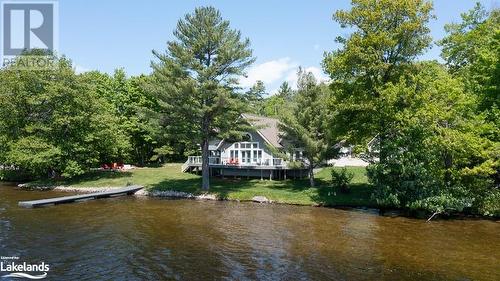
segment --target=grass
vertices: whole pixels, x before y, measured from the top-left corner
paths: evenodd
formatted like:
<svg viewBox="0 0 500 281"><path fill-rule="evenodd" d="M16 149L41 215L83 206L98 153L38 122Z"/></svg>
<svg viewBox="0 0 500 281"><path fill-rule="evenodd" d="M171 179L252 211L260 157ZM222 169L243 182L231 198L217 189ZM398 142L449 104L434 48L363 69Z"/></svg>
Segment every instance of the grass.
<svg viewBox="0 0 500 281"><path fill-rule="evenodd" d="M216 194L220 198L243 201L250 200L255 196L264 196L271 200L281 203L304 205L350 206L376 207L375 202L371 199L372 187L368 184L365 167L347 167L355 175L351 184L351 193L334 192L330 186L331 174L331 168L325 168L316 174L316 181L317 187L311 188L307 179L301 180L290 180L274 181L254 179L212 178L210 192ZM201 176L180 172L181 164L168 164L158 168L140 168L125 172L94 172L70 180L56 181L37 181L29 184L33 186L61 185L75 187L119 187L133 184L142 185L151 190L172 190L200 194Z"/></svg>

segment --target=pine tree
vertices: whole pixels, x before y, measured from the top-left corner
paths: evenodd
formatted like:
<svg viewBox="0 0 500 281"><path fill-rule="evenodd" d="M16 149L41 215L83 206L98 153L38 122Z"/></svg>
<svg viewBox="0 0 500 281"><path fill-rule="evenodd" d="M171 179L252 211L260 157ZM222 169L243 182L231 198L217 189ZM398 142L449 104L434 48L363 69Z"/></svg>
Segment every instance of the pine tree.
<svg viewBox="0 0 500 281"><path fill-rule="evenodd" d="M327 107L326 100L327 89L326 85L318 85L314 76L311 72L306 72L299 68L298 77L298 89L295 98L296 102L292 110L285 113L281 116L282 121L280 125L286 145L285 149L293 152L298 149L302 150L309 173L310 184L313 188L315 184L314 179L314 169L324 161L335 155L334 141L329 140L327 134L329 120L331 115Z"/></svg>
<svg viewBox="0 0 500 281"><path fill-rule="evenodd" d="M158 95L162 109L161 122L165 129L174 134L176 138L201 144L202 156L202 189L209 190L209 140L216 137L222 138L228 135L238 133L239 123L243 124L240 115L242 109L235 93L238 77L244 74L245 69L254 62L249 39L242 39L240 31L231 29L229 21L223 19L219 11L212 7L201 7L179 20L174 35L176 39L169 42L165 53L153 52L158 61L151 64L154 70L154 82L149 88Z"/></svg>
<svg viewBox="0 0 500 281"><path fill-rule="evenodd" d="M247 111L258 114L262 114L263 108L262 103L266 94L266 91L265 86L263 82L259 80L244 94L244 101L246 105Z"/></svg>

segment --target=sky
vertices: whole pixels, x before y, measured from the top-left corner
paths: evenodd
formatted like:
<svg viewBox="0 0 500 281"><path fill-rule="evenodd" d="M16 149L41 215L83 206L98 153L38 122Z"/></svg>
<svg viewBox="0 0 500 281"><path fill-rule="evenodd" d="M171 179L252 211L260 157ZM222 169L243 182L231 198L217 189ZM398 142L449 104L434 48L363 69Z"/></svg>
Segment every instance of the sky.
<svg viewBox="0 0 500 281"><path fill-rule="evenodd" d="M256 62L248 69L247 77L240 80L241 87L250 87L257 79L264 82L269 93L275 93L281 83L287 80L290 84L295 85L297 68L301 66L310 71L320 80L327 78L320 67L324 52L334 50L337 46L333 40L336 36L349 34L331 19L333 12L339 9L349 9L350 1L346 0L328 1L324 0L290 1L265 0L239 1L205 1L199 0L157 1L147 0L142 1L94 0L59 0L59 52L73 60L77 72L96 70L111 73L118 68L124 68L128 75L146 74L151 72L150 64L153 59L152 50L162 51L166 50L166 42L174 39L172 34L178 20L188 13L192 12L195 7L211 5L219 9L223 17L231 22L231 27L241 30L243 36L250 39ZM434 39L438 40L444 36L443 26L447 23L460 21L460 14L472 8L476 1L464 0L434 0L434 13L437 18L430 23L431 33ZM434 46L421 59L439 59L440 47ZM499 6L497 0L482 0L483 5L489 9Z"/></svg>

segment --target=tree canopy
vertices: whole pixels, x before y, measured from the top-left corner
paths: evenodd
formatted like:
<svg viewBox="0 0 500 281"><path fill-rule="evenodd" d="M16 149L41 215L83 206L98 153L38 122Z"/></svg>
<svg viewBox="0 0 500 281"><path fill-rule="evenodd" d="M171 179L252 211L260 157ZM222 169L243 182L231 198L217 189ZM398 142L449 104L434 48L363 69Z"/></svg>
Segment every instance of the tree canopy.
<svg viewBox="0 0 500 281"><path fill-rule="evenodd" d="M488 13L478 2L475 7L470 11L462 14L462 22L458 23L446 24L445 29L447 36L438 42L442 47L442 56L453 75L462 80L467 90L477 96L478 100L478 112L485 112L489 120L493 122L497 122L497 127L500 127L500 104L499 106L500 97L500 9L495 9ZM498 142L500 135L498 132L493 136Z"/></svg>
<svg viewBox="0 0 500 281"><path fill-rule="evenodd" d="M0 157L0 163L14 167L26 173L30 177L48 176L52 177L65 176L69 177L87 172L90 165L96 166L104 162L121 161L128 150L129 146L123 131L118 126L117 117L113 114L112 105L98 94L82 77L75 74L70 61L64 58L54 57L55 65L54 69L32 71L19 69L14 65L0 71L0 131L2 143Z"/></svg>
<svg viewBox="0 0 500 281"><path fill-rule="evenodd" d="M491 135L498 130L498 123L488 121L483 114L478 114L477 108L483 98L480 93L474 94L474 75L457 75L461 72L471 73L467 69L476 56L474 47L459 46L474 41L475 29L482 29L489 20L484 20L485 13L477 8L464 16L464 23L446 26L450 35L443 40L443 56L448 62L448 69L434 62L419 62L415 59L428 48L431 42L428 23L432 17L432 4L427 1L381 1L353 0L351 9L347 11L336 11L334 18L341 26L353 30L349 36L338 38L341 48L326 55L323 63L325 70L332 78L330 104L333 115L330 130L348 141L364 145L375 136L380 146L371 155L375 162L368 167L370 181L376 186L374 196L381 205L386 206L437 212L470 209L483 213L491 211L484 208L485 202L491 202L498 197L498 143ZM488 46L480 54L488 57L489 64L495 61L492 35L483 39ZM487 76L493 73L484 70L476 72Z"/></svg>

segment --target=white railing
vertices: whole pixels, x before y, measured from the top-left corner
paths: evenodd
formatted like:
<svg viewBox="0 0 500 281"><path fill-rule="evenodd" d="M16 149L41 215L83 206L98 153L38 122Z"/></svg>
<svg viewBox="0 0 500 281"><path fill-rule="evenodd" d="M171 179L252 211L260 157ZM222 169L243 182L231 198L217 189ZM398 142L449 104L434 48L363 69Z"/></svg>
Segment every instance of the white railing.
<svg viewBox="0 0 500 281"><path fill-rule="evenodd" d="M187 163L188 162L190 164L202 164L202 157L200 156L190 156L189 155Z"/></svg>
<svg viewBox="0 0 500 281"><path fill-rule="evenodd" d="M226 165L231 166L229 165L246 166L268 166L281 167L286 165L285 161L281 158L270 158L264 159L247 157L243 158L239 157L235 158L225 157L209 157L209 165ZM202 156L189 156L185 164L188 165L202 165Z"/></svg>

